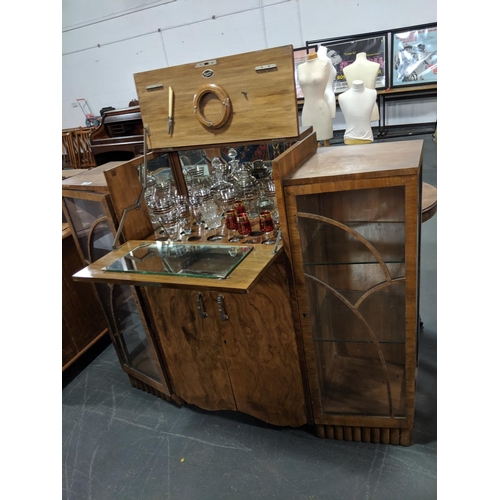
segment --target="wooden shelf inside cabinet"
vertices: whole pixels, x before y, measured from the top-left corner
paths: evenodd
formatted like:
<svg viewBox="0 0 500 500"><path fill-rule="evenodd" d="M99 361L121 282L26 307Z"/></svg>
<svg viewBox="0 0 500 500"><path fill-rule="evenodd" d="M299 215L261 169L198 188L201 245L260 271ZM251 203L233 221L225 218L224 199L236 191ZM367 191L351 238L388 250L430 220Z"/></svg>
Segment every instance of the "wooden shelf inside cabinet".
<svg viewBox="0 0 500 500"><path fill-rule="evenodd" d="M387 363L388 378L378 360L358 358L353 356L335 356L332 361L332 368L325 376L325 386L323 390L322 408L325 414L362 415L370 415L384 417L404 416L405 382L405 375L404 364Z"/></svg>

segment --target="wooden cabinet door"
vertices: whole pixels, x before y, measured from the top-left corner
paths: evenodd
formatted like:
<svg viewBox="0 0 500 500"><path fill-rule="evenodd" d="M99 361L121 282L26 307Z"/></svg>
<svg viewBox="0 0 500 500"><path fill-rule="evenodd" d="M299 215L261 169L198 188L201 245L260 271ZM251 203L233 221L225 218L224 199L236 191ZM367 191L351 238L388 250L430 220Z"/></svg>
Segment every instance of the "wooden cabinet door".
<svg viewBox="0 0 500 500"><path fill-rule="evenodd" d="M297 427L307 423L304 390L301 375L292 315L286 283L285 269L280 265L273 264L256 286L247 294L211 293L212 299L219 309L219 321L224 350L236 404L237 410L249 414L274 425Z"/></svg>
<svg viewBox="0 0 500 500"><path fill-rule="evenodd" d="M188 403L209 410L232 410L236 409L217 323L215 316L216 309L211 303L208 291L199 296L199 292L182 289L143 287L151 308L152 318L166 363L174 394L180 397Z"/></svg>

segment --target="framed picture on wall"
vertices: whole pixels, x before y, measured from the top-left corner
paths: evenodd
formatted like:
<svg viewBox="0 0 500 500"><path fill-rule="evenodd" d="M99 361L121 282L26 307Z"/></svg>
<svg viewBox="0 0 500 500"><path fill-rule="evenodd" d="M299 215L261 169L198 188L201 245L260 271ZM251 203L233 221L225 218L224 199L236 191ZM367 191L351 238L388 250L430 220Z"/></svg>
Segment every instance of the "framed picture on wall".
<svg viewBox="0 0 500 500"><path fill-rule="evenodd" d="M293 49L294 65L294 69L295 83L297 99L303 99L304 96L300 87L298 77L298 72L297 70L299 65L303 63L307 60L307 54L316 52L316 45L311 45L311 46L296 48Z"/></svg>
<svg viewBox="0 0 500 500"><path fill-rule="evenodd" d="M437 24L435 25L410 28L391 32L391 42L392 78L391 87L411 86L437 83Z"/></svg>
<svg viewBox="0 0 500 500"><path fill-rule="evenodd" d="M333 85L336 94L346 91L348 87L343 70L347 66L353 63L356 59L358 53L365 53L368 60L379 63L380 66L376 81L376 89L386 89L386 81L387 69L386 64L387 36L385 33L378 36L364 37L357 37L317 41L318 45L326 47L328 55L337 73Z"/></svg>

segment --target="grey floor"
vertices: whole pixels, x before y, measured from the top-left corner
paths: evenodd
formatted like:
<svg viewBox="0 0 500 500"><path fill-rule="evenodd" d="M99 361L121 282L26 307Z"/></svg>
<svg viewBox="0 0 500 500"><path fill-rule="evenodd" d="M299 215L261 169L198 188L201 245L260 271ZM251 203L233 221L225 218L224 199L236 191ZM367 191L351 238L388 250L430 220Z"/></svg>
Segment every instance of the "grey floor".
<svg viewBox="0 0 500 500"><path fill-rule="evenodd" d="M62 404L62 498L69 500L89 499L100 500L221 500L225 499L342 500L431 500L437 498L437 378L436 374L437 318L436 276L437 214L422 226L421 271L421 315L424 327L421 335L414 438L410 447L337 441L317 438L310 427L295 429L270 426L250 417L230 412L207 412L191 406L178 407L132 387L120 366L112 346L108 346L94 359L69 377L63 377ZM431 134L387 140L424 140L423 180L437 187L436 147Z"/></svg>

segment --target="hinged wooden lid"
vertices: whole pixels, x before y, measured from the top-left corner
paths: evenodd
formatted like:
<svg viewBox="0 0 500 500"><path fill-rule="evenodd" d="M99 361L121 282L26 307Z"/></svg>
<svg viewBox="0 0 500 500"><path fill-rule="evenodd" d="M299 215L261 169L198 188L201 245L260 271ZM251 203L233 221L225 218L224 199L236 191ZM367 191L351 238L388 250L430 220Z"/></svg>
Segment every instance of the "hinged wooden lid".
<svg viewBox="0 0 500 500"><path fill-rule="evenodd" d="M150 133L149 149L158 149L227 144L239 142L296 138L299 133L293 62L293 49L291 45L219 58L212 60L138 73L134 77L144 126L148 126ZM169 87L173 93L172 106L173 124L169 135Z"/></svg>

